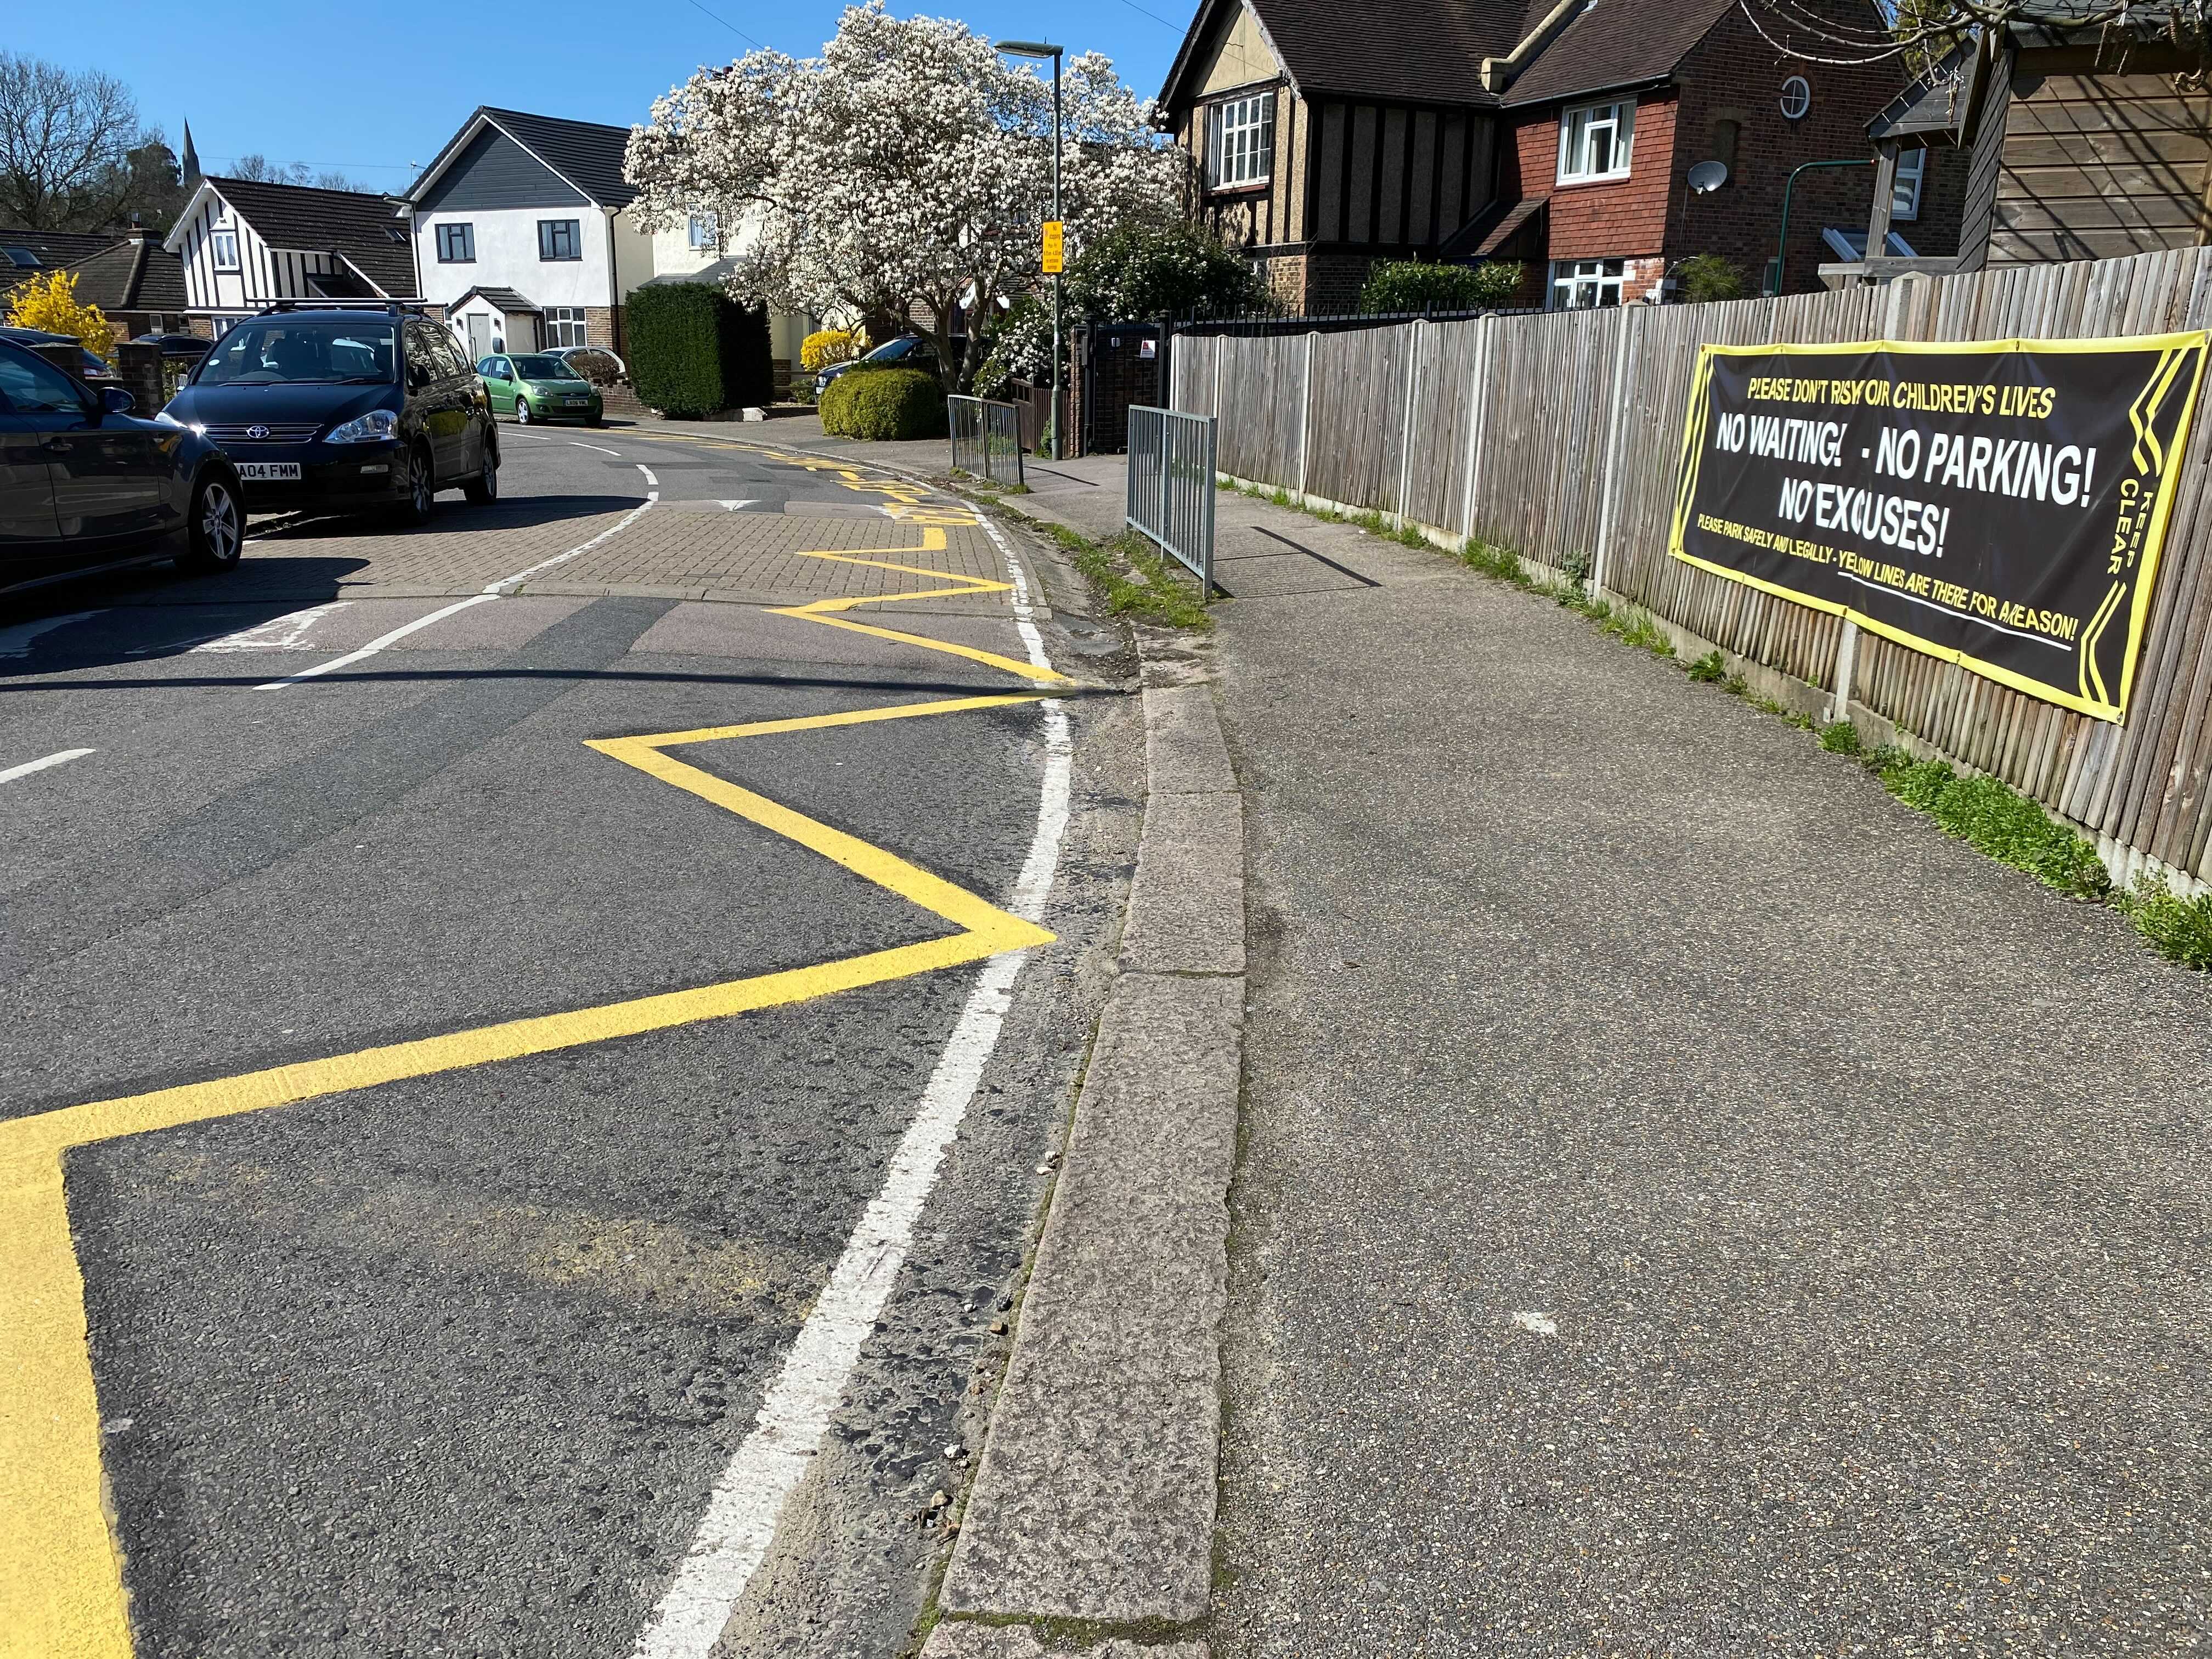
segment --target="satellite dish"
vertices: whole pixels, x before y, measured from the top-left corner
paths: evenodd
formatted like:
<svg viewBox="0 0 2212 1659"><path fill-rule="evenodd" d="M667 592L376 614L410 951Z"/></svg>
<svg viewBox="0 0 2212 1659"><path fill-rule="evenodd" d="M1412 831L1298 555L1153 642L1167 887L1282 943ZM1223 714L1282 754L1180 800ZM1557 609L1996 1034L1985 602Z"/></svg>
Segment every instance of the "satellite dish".
<svg viewBox="0 0 2212 1659"><path fill-rule="evenodd" d="M1725 183L1729 176L1729 170L1725 163L1714 159L1696 164L1687 171L1687 182L1692 192L1700 195L1712 191Z"/></svg>

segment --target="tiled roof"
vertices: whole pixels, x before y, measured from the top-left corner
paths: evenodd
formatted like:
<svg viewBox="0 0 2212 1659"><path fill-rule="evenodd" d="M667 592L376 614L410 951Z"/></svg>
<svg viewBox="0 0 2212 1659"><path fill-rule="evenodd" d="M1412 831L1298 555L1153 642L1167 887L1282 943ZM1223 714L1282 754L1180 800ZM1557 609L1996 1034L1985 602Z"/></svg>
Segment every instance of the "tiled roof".
<svg viewBox="0 0 2212 1659"><path fill-rule="evenodd" d="M78 276L77 297L106 311L184 312L187 303L181 260L164 249L158 239L150 236L118 240L68 267Z"/></svg>
<svg viewBox="0 0 2212 1659"><path fill-rule="evenodd" d="M1523 198L1513 202L1494 202L1440 246L1437 256L1445 260L1502 257L1532 220L1547 211L1548 193Z"/></svg>
<svg viewBox="0 0 2212 1659"><path fill-rule="evenodd" d="M1509 106L1541 103L1663 79L1737 0L1683 0L1664 7L1632 0L1595 0L1545 46L1528 67L1507 88L1502 100Z"/></svg>
<svg viewBox="0 0 2212 1659"><path fill-rule="evenodd" d="M637 191L623 177L623 163L630 129L485 106L482 112L602 208L627 207Z"/></svg>
<svg viewBox="0 0 2212 1659"><path fill-rule="evenodd" d="M21 248L28 250L40 262L33 270L66 265L85 258L122 240L118 232L68 233L0 228L0 249ZM0 252L0 277L5 277L16 269Z"/></svg>
<svg viewBox="0 0 2212 1659"><path fill-rule="evenodd" d="M481 297L502 313L526 313L542 314L542 308L518 291L509 287L480 285L472 288L447 307L448 316L475 297Z"/></svg>
<svg viewBox="0 0 2212 1659"><path fill-rule="evenodd" d="M212 177L207 180L272 246L297 251L341 254L392 298L416 298L416 282L410 244L391 198L378 194Z"/></svg>
<svg viewBox="0 0 2212 1659"><path fill-rule="evenodd" d="M1497 100L1480 86L1480 66L1485 57L1504 57L1517 44L1530 9L1529 0L1381 0L1354 9L1338 0L1246 0L1301 93L1436 104L1494 105ZM1194 89L1182 84L1195 68L1200 44L1211 38L1234 0L1210 0L1200 7L1164 89L1163 102L1172 107L1188 102Z"/></svg>

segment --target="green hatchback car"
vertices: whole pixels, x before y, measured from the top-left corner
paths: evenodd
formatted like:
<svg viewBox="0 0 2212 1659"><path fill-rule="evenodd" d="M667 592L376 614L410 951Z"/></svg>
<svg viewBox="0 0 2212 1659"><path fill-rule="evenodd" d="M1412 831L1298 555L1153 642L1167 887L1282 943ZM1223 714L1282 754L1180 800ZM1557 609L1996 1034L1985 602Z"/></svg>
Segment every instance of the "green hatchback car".
<svg viewBox="0 0 2212 1659"><path fill-rule="evenodd" d="M512 414L520 424L574 419L594 427L603 424L603 403L600 392L559 357L539 354L495 355L481 360L477 368L495 414Z"/></svg>

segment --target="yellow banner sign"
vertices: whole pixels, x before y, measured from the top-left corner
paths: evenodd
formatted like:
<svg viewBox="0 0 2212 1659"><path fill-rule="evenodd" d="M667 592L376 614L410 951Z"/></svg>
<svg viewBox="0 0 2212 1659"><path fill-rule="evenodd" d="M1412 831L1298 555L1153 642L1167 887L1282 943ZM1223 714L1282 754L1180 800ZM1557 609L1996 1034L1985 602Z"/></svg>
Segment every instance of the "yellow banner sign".
<svg viewBox="0 0 2212 1659"><path fill-rule="evenodd" d="M1064 226L1061 221L1045 222L1042 229L1042 271L1045 274L1060 274L1064 270L1063 237Z"/></svg>

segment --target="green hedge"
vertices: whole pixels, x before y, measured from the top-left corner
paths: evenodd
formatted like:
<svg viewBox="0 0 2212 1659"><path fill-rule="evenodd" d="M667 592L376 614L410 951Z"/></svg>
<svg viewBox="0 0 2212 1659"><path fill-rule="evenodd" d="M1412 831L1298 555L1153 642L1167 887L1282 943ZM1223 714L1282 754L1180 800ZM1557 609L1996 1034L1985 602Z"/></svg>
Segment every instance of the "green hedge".
<svg viewBox="0 0 2212 1659"><path fill-rule="evenodd" d="M936 375L921 370L893 368L882 369L854 368L834 380L820 402L821 420L826 434L869 441L923 439L948 435L945 396Z"/></svg>
<svg viewBox="0 0 2212 1659"><path fill-rule="evenodd" d="M644 404L674 416L693 418L733 408L767 405L772 399L772 356L765 308L740 307L719 289L698 283L641 286L626 301L627 357L633 386Z"/></svg>

